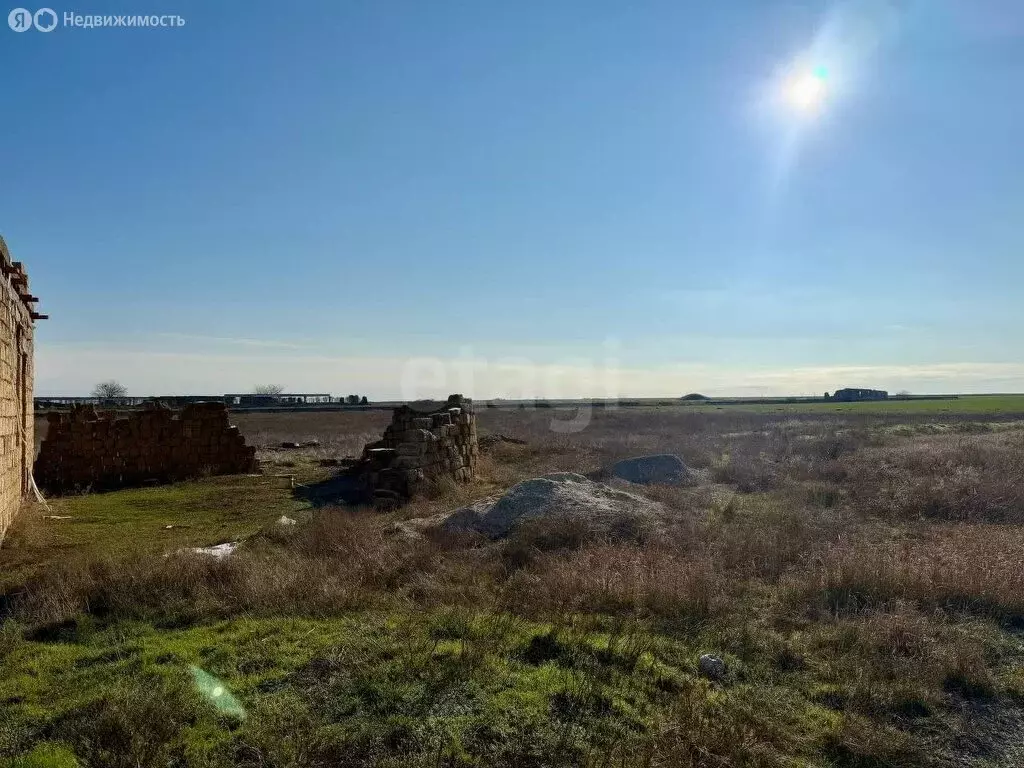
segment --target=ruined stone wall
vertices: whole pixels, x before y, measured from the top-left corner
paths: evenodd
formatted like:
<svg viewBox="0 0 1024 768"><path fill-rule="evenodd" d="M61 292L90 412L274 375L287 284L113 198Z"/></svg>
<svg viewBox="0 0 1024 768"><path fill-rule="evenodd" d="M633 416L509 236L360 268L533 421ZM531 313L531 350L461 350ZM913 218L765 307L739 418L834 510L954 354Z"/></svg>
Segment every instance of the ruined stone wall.
<svg viewBox="0 0 1024 768"><path fill-rule="evenodd" d="M167 408L155 406L121 419L111 412L98 414L93 406L76 407L71 413L50 413L47 434L35 464L35 480L42 489L57 493L80 489L105 490L140 485L150 481L167 482L208 474L250 473L256 470L255 448L247 445L236 427L229 425L227 408L222 402L188 404L177 416Z"/></svg>
<svg viewBox="0 0 1024 768"><path fill-rule="evenodd" d="M33 389L33 298L29 292L27 277L21 264L12 262L4 240L0 238L0 359L0 542L30 488L30 470L34 448Z"/></svg>
<svg viewBox="0 0 1024 768"><path fill-rule="evenodd" d="M448 477L458 482L467 482L475 477L479 452L475 419L471 399L452 394L441 408L424 410L403 406L394 410L391 424L386 428L382 440L367 445L364 450L362 475L370 490L377 496L410 497L425 483Z"/></svg>

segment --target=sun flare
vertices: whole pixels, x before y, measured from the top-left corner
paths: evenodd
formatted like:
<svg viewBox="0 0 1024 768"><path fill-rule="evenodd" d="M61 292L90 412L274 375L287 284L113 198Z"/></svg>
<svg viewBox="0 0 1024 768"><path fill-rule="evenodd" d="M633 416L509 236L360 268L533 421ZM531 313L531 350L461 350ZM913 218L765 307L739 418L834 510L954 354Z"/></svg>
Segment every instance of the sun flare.
<svg viewBox="0 0 1024 768"><path fill-rule="evenodd" d="M810 115L819 111L828 94L827 74L821 67L810 71L802 71L794 73L787 78L783 86L783 96L790 108L802 114Z"/></svg>

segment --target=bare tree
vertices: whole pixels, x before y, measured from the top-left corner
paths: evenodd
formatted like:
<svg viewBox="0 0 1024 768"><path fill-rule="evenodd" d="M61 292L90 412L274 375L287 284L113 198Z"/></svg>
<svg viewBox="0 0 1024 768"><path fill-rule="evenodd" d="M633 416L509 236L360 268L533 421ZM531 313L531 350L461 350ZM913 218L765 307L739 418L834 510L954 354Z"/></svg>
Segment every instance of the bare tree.
<svg viewBox="0 0 1024 768"><path fill-rule="evenodd" d="M109 402L123 400L127 395L127 387L114 380L110 380L97 384L93 389L91 395L95 398Z"/></svg>
<svg viewBox="0 0 1024 768"><path fill-rule="evenodd" d="M253 388L253 394L259 395L274 396L280 395L285 391L283 386L272 384L266 384L262 385L258 385Z"/></svg>

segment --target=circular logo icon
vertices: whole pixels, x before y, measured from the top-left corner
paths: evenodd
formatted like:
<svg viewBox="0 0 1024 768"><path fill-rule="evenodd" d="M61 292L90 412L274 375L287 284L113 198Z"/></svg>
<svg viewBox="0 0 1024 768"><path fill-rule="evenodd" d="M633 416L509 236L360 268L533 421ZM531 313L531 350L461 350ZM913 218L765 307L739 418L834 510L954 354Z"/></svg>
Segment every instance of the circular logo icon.
<svg viewBox="0 0 1024 768"><path fill-rule="evenodd" d="M11 10L8 16L8 23L10 28L17 32L25 32L33 26L33 15L31 11L23 8L16 8Z"/></svg>
<svg viewBox="0 0 1024 768"><path fill-rule="evenodd" d="M36 28L42 32L49 32L54 30L57 25L57 15L51 8L40 8L34 15L33 21Z"/></svg>

